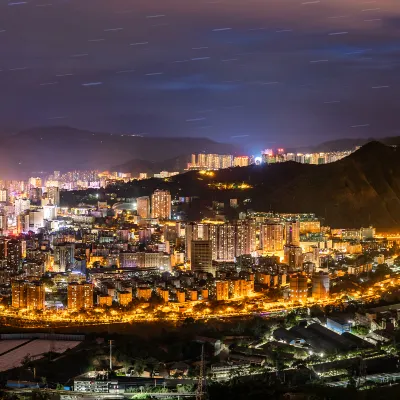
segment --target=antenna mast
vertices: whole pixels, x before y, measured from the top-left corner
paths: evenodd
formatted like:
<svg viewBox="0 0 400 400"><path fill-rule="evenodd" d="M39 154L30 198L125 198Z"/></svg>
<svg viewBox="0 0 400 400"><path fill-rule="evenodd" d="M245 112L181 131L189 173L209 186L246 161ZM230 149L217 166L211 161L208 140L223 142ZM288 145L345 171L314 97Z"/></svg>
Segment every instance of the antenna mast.
<svg viewBox="0 0 400 400"><path fill-rule="evenodd" d="M196 400L207 400L206 383L205 370L204 349L204 343L202 346L201 358L199 375L196 393Z"/></svg>

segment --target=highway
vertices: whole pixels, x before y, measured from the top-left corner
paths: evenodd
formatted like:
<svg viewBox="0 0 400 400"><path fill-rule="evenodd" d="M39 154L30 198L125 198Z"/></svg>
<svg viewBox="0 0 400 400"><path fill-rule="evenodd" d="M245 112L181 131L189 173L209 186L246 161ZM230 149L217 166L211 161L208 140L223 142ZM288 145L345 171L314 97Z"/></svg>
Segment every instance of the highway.
<svg viewBox="0 0 400 400"><path fill-rule="evenodd" d="M112 310L110 315L105 315L103 309L95 309L83 315L73 316L66 310L59 311L47 310L39 315L26 310L14 310L10 308L0 308L0 317L4 318L3 325L14 327L45 328L53 327L58 328L77 326L97 326L104 325L162 321L181 322L188 318L197 320L243 318L259 315L265 317L271 317L297 309L317 305L323 307L327 305L335 305L348 300L343 300L343 294L328 299L303 303L287 301L277 301L271 302L267 297L255 296L246 301L241 311L236 311L231 305L235 303L240 304L244 299L227 300L225 309L213 313L208 308L202 312L193 312L193 302L184 304L188 308L182 312L177 312L174 308L175 304L170 306L171 311L158 318L156 312L161 311L161 307L152 313L147 313L141 307L134 311L122 311ZM379 299L382 292L399 284L400 280L396 277L368 289L365 293L357 292L346 295L355 301L364 302Z"/></svg>

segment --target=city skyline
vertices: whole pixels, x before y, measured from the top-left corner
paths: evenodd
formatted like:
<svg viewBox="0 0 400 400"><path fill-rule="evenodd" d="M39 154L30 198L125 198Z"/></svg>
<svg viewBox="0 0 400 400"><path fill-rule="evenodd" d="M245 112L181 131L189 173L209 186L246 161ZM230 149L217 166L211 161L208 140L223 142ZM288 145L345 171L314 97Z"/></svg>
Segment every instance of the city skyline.
<svg viewBox="0 0 400 400"><path fill-rule="evenodd" d="M139 399L254 400L263 399L400 398L400 74L400 0L0 0L0 287L0 399Z"/></svg>
<svg viewBox="0 0 400 400"><path fill-rule="evenodd" d="M4 89L2 93L4 106L0 112L1 133L11 133L35 126L63 124L95 131L160 136L208 137L249 147L268 147L275 143L283 146L300 145L342 137L380 137L396 135L399 131L398 106L394 100L399 92L399 81L394 72L399 63L397 45L399 13L396 0L383 0L373 6L354 1L310 2L289 1L284 5L278 1L256 2L231 1L199 2L195 5L179 0L149 3L121 1L87 1L83 7L78 0L43 3L37 1L5 3L0 5L0 49L2 61L0 79Z"/></svg>
<svg viewBox="0 0 400 400"><path fill-rule="evenodd" d="M8 378L4 385L10 390L49 392L57 380L57 391L84 397L87 393L103 399L116 391L126 397L149 392L171 398L183 392L188 399L203 391L202 381L207 378L212 392L214 385L232 385L241 377L252 375L252 386L262 376L277 376L298 370L299 362L308 376L316 368L324 369L315 377L327 390L352 380L351 370L332 368L332 360L351 365L362 357L375 360L377 375L368 374L367 379L399 379L398 371L386 375L388 362L393 356L393 342L398 331L400 284L400 232L369 224L371 218L363 217L361 226L331 224L317 212L270 212L265 201L259 211L252 210L252 202L259 196L252 190L254 177L276 167L333 170L347 165L358 170L359 162L376 165L376 155L382 152L386 167L398 165L397 148L376 143L367 145L344 159L323 165L277 164L270 149L264 152L264 165L217 169L235 161L231 155L191 157L192 161L210 163L208 170L194 170L182 175L132 181L130 177L89 171L63 173L56 171L46 178L33 177L25 181L2 181L0 193L0 317L6 333L1 336L0 371ZM102 189L73 190L75 184L81 185L91 179L102 179ZM218 177L233 173L244 174L240 183L219 182ZM187 188L179 184L171 193L166 185L170 180L189 177ZM195 181L204 182L202 198L191 193ZM149 328L145 338L149 348L139 345L136 333ZM14 375L33 370L31 381L13 380ZM79 359L79 376L68 361L70 357ZM127 197L120 189L138 185ZM167 346L160 351L158 329ZM280 366L282 350L291 355ZM186 351L170 351L181 345ZM201 349L202 368L197 369ZM248 159L238 158L237 163L247 163ZM51 365L51 372L41 369ZM264 381L263 397L268 386ZM303 176L299 188L307 181ZM60 190L60 186L67 185L68 190ZM55 362L62 358L62 367Z"/></svg>

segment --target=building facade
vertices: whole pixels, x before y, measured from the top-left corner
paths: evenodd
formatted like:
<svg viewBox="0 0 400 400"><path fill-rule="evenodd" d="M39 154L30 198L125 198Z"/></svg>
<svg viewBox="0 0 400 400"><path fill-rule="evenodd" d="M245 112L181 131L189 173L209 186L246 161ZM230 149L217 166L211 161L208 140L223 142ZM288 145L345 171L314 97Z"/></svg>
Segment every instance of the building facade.
<svg viewBox="0 0 400 400"><path fill-rule="evenodd" d="M68 298L68 309L74 310L89 309L93 307L93 285L88 283L69 283L67 292Z"/></svg>
<svg viewBox="0 0 400 400"><path fill-rule="evenodd" d="M152 194L151 209L151 218L167 219L171 219L171 193L167 190L157 190Z"/></svg>

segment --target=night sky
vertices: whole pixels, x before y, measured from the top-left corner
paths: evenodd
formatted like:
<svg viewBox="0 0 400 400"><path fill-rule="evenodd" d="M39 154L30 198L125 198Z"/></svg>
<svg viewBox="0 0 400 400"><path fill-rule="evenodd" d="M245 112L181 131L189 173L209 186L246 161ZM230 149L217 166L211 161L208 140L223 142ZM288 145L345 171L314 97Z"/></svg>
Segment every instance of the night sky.
<svg viewBox="0 0 400 400"><path fill-rule="evenodd" d="M0 0L0 130L4 134L36 126L64 125L104 132L136 133L152 136L203 136L247 146L249 150L258 148L319 143L330 139L348 137L379 137L400 135L400 0L95 0Z"/></svg>

